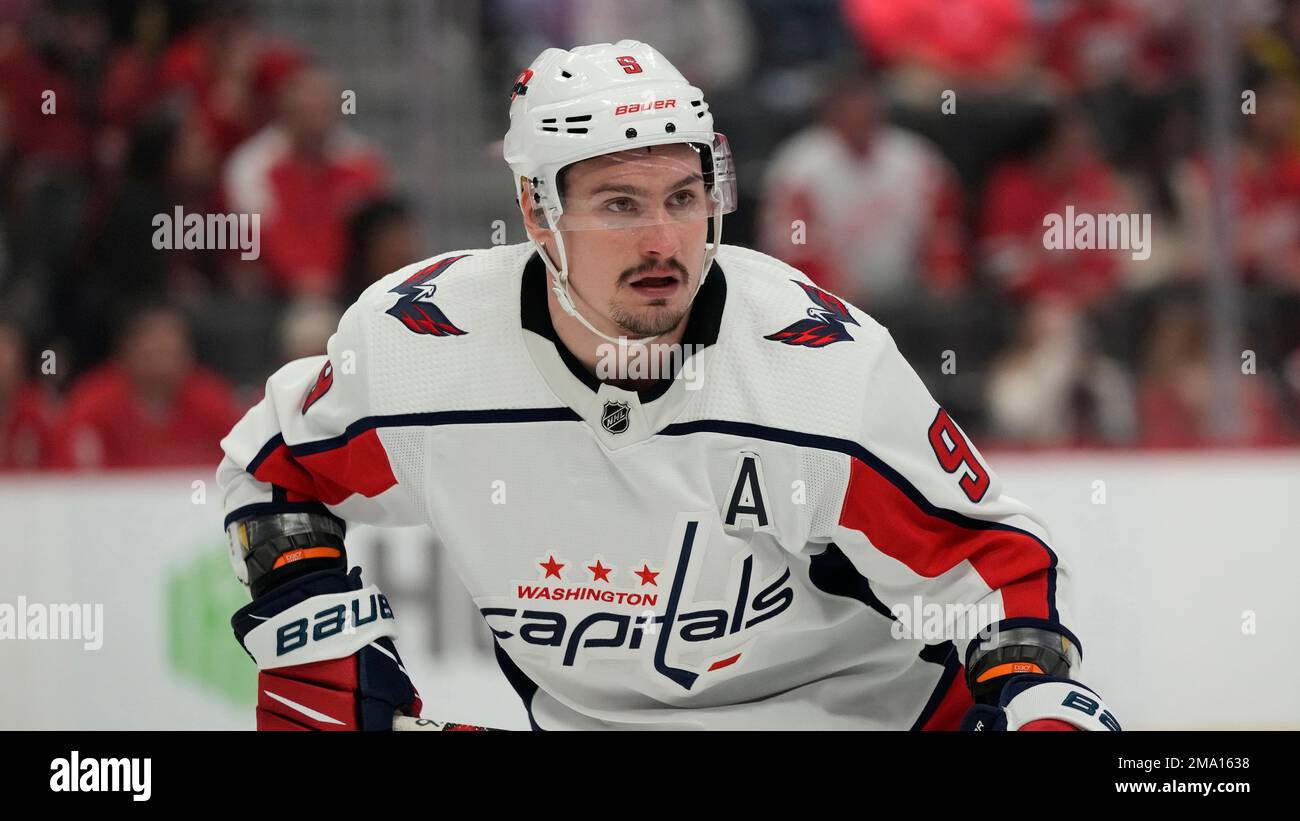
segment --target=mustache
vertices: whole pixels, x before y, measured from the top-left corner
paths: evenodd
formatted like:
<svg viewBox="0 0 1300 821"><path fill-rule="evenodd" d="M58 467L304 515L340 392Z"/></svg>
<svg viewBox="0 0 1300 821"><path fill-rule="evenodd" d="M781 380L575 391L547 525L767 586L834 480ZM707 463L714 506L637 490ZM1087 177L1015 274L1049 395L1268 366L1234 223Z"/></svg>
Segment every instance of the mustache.
<svg viewBox="0 0 1300 821"><path fill-rule="evenodd" d="M683 282L689 281L689 274L684 266L677 259L673 258L665 261L648 261L626 270L620 274L619 281L620 285L625 283L634 276L664 268L671 268L680 276Z"/></svg>

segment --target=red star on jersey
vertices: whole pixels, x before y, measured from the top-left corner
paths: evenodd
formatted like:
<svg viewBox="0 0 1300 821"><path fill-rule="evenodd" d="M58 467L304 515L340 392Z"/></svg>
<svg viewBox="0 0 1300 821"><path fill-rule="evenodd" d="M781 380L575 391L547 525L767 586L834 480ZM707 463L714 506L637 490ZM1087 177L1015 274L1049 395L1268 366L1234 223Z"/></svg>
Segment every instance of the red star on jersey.
<svg viewBox="0 0 1300 821"><path fill-rule="evenodd" d="M659 572L649 570L648 565L644 564L641 570L632 571L641 578L641 585L649 584L657 586L656 578Z"/></svg>
<svg viewBox="0 0 1300 821"><path fill-rule="evenodd" d="M598 559L595 565L587 567L593 574L593 580L609 582L608 575L612 568L604 567Z"/></svg>
<svg viewBox="0 0 1300 821"><path fill-rule="evenodd" d="M546 570L546 574L544 578L549 578L553 576L558 579L561 579L560 569L566 565L562 563L557 563L552 554L548 556L548 562L538 564Z"/></svg>

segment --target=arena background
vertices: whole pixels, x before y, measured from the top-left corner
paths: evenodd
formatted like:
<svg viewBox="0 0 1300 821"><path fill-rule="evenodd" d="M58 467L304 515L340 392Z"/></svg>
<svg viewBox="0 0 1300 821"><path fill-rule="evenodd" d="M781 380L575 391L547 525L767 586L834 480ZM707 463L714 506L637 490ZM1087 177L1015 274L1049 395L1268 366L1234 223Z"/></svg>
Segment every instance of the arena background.
<svg viewBox="0 0 1300 821"><path fill-rule="evenodd" d="M725 240L776 254L884 322L936 398L958 419L1014 495L1041 512L1077 578L1076 629L1084 641L1086 674L1129 728L1300 728L1300 663L1284 648L1296 634L1300 479L1300 3L1145 0L603 0L122 2L0 0L0 608L22 602L102 604L104 643L0 638L0 728L251 728L255 672L231 635L228 620L245 595L230 573L214 476L219 441L283 360L321 353L341 311L366 284L402 265L446 251L524 240L500 149L513 77L544 48L631 38L651 42L702 88L736 153L742 204L725 222ZM525 728L524 711L492 661L487 630L422 529L350 532L350 552L395 603L405 656L432 717ZM260 213L259 258L226 248L157 249L153 219L178 207L186 213ZM1149 219L1148 247L1048 248L1043 217L1074 211Z"/></svg>

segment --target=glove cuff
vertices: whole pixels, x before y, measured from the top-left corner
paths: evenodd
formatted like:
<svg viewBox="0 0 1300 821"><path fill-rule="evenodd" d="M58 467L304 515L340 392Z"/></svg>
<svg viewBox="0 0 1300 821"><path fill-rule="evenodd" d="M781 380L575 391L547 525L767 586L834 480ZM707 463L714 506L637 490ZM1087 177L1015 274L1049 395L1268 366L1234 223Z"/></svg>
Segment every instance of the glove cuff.
<svg viewBox="0 0 1300 821"><path fill-rule="evenodd" d="M1072 679L1037 675L1022 675L1014 677L1007 682L1002 694L1002 710L1005 715L1005 730L1016 731L1033 722L1046 719L1061 721L1081 730L1121 730L1120 725L1099 695L1091 689Z"/></svg>

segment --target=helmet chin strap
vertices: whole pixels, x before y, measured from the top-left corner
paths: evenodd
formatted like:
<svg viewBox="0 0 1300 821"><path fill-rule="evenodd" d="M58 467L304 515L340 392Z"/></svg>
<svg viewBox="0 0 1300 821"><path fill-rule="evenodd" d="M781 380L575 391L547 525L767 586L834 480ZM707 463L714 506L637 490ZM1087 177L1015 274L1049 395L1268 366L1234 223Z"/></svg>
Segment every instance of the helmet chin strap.
<svg viewBox="0 0 1300 821"><path fill-rule="evenodd" d="M569 291L567 257L562 236L548 208L545 212L548 226L555 240L560 261L558 270L544 246L530 235L530 240L539 253L552 277L552 290L561 308L569 315L575 318L589 331L604 341L622 346L635 345L646 345L664 334L631 339L625 336L612 337L595 328L578 310ZM706 249L702 269L697 279L697 283L687 306L692 305L710 269L721 240L722 226L722 205L719 201L715 206L714 219L714 242L705 244Z"/></svg>

